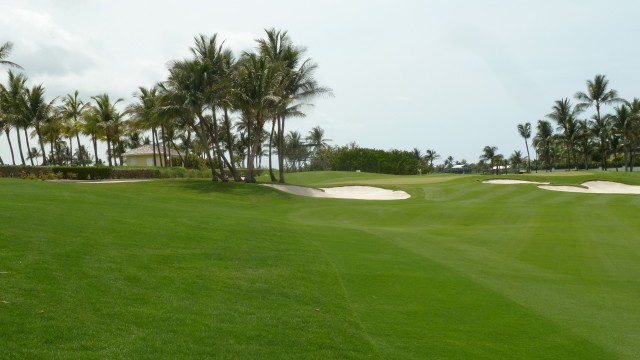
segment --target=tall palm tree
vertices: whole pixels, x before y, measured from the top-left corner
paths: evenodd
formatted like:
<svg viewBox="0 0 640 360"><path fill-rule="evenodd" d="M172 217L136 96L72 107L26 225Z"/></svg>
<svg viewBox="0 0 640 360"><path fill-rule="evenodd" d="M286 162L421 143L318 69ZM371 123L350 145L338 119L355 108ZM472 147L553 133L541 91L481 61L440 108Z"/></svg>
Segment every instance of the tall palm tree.
<svg viewBox="0 0 640 360"><path fill-rule="evenodd" d="M82 134L90 137L93 147L95 164L98 165L102 163L102 162L98 155L97 144L98 140L104 138L104 129L100 125L100 117L96 108L89 103L83 112L82 119L83 123L81 128Z"/></svg>
<svg viewBox="0 0 640 360"><path fill-rule="evenodd" d="M623 103L621 106L614 108L614 113L610 116L612 128L616 133L612 139L615 141L621 141L622 148L623 148L625 164L625 171L628 171L630 166L630 153L634 138L638 129L635 125L631 110L629 106Z"/></svg>
<svg viewBox="0 0 640 360"><path fill-rule="evenodd" d="M550 122L545 120L539 120L536 128L537 132L535 139L536 144L541 150L542 155L544 163L545 163L546 171L551 171L552 165L552 149L554 141L553 134L553 128Z"/></svg>
<svg viewBox="0 0 640 360"><path fill-rule="evenodd" d="M552 108L552 112L546 115L549 119L554 120L558 126L557 129L562 131L561 136L566 146L567 166L571 167L571 161L575 162L575 143L577 139L578 131L578 122L576 118L577 114L580 112L579 107L573 107L569 99L564 97L563 99L555 101L555 102Z"/></svg>
<svg viewBox="0 0 640 360"><path fill-rule="evenodd" d="M130 126L135 129L144 130L150 130L152 134L151 139L153 155L153 162L154 166L158 166L157 162L156 149L157 129L159 122L160 105L160 100L158 96L157 88L147 88L140 86L134 96L138 102L129 105L126 111L131 117L131 121Z"/></svg>
<svg viewBox="0 0 640 360"><path fill-rule="evenodd" d="M227 97L229 96L228 85L228 76L230 76L230 52L224 50L222 43L218 44L217 33L209 37L201 34L195 38L195 46L190 49L194 57L194 62L198 64L200 68L199 74L202 76L202 97L206 107L211 111L211 116L210 120L203 123L206 127L212 142L214 152L217 160L221 167L221 175L226 182L226 176L224 170L224 166L228 167L234 178L238 179L234 165L229 162L221 148L221 143L217 112L218 108L225 108L228 104Z"/></svg>
<svg viewBox="0 0 640 360"><path fill-rule="evenodd" d="M590 127L593 135L599 139L599 147L601 158L601 164L602 170L607 170L607 161L609 146L609 140L611 132L611 125L610 116L608 115L601 117L596 114L591 117Z"/></svg>
<svg viewBox="0 0 640 360"><path fill-rule="evenodd" d="M0 103L3 109L5 121L7 121L9 126L13 127L15 130L18 143L19 152L22 165L26 165L22 145L20 131L22 127L22 119L21 115L25 100L26 84L27 78L22 74L16 74L9 69L8 74L7 85L0 84ZM5 133L9 128L5 127Z"/></svg>
<svg viewBox="0 0 640 360"><path fill-rule="evenodd" d="M108 94L105 93L97 96L92 96L92 98L95 102L94 107L92 108L99 121L99 125L104 131L106 137L107 147L108 166L113 166L112 160L114 153L112 147L112 143L118 135L118 122L120 118L120 115L115 107L119 102L123 101L122 97L112 103Z"/></svg>
<svg viewBox="0 0 640 360"><path fill-rule="evenodd" d="M43 157L43 165L47 165L47 159L41 127L49 120L56 99L55 99L48 103L45 100L45 88L41 85L36 85L30 89L26 88L24 106L22 111L23 123L35 127L35 134L37 135L41 153Z"/></svg>
<svg viewBox="0 0 640 360"><path fill-rule="evenodd" d="M517 125L518 133L519 131L520 136L524 138L527 152L527 173L531 173L531 165L529 148L528 144L528 140L531 136L531 125L528 121L527 123Z"/></svg>
<svg viewBox="0 0 640 360"><path fill-rule="evenodd" d="M578 142L584 163L585 170L589 170L589 164L591 160L593 149L593 138L592 133L591 126L588 119L583 120L579 121L578 128Z"/></svg>
<svg viewBox="0 0 640 360"><path fill-rule="evenodd" d="M79 150L81 146L79 134L82 132L82 124L81 119L87 104L78 98L79 94L77 89L72 96L72 94L67 94L63 99L63 103L60 108L60 113L65 123L64 125L66 133L69 137L69 143L70 151L73 155L72 137L75 137L77 143L77 147ZM81 166L86 166L85 159L80 157L78 160Z"/></svg>
<svg viewBox="0 0 640 360"><path fill-rule="evenodd" d="M635 155L636 151L640 144L640 99L634 98L632 102L631 101L629 105L630 109L631 125L633 129L629 138L629 170L633 171L634 166L635 162Z"/></svg>
<svg viewBox="0 0 640 360"><path fill-rule="evenodd" d="M282 151L284 147L285 121L287 117L305 115L300 111L301 105L307 105L306 101L319 95L332 95L332 90L328 88L319 86L313 75L318 66L310 59L302 60L304 49L294 46L286 31L271 29L265 29L267 38L257 40L260 55L269 59L274 63L281 63L282 71L279 99L277 104L278 110L273 120L277 122L277 132L280 136L277 142L279 149L279 182L285 183L283 160L285 155Z"/></svg>
<svg viewBox="0 0 640 360"><path fill-rule="evenodd" d="M249 137L251 144L248 150L247 169L245 176L245 182L255 182L253 170L257 151L261 142L261 135L266 121L272 117L275 107L281 100L280 95L282 89L278 89L282 75L281 66L265 57L261 57L253 53L244 53L239 63L236 102L238 108L243 112L243 116L249 123L248 129L250 130Z"/></svg>
<svg viewBox="0 0 640 360"><path fill-rule="evenodd" d="M169 69L169 75L168 79L159 85L161 92L161 112L166 116L174 116L179 117L194 131L196 135L208 162L212 175L212 181L224 180L223 175L218 173L216 169L214 158L211 154L212 147L211 142L210 128L207 124L204 112L206 105L206 92L207 84L203 75L205 69L199 62L186 60L184 61L176 61L172 63Z"/></svg>
<svg viewBox="0 0 640 360"><path fill-rule="evenodd" d="M622 101L622 99L618 98L617 91L613 89L608 89L608 85L609 81L607 80L605 75L597 74L593 81L589 80L586 81L587 88L587 92L577 92L574 96L580 103L577 105L579 110L583 110L587 108L595 105L597 117L601 119L601 112L600 114L601 104L610 105Z"/></svg>
<svg viewBox="0 0 640 360"><path fill-rule="evenodd" d="M19 68L23 68L21 66L17 64L7 60L4 60L7 58L11 51L13 47L13 43L9 42L5 42L1 47L0 45L0 65L6 65Z"/></svg>

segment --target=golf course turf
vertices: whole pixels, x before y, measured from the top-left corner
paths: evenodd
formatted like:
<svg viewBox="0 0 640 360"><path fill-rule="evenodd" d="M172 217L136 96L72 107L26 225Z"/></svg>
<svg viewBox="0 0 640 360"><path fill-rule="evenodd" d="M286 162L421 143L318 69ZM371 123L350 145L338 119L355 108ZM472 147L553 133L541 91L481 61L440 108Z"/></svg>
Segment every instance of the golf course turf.
<svg viewBox="0 0 640 360"><path fill-rule="evenodd" d="M633 173L575 172L511 176L451 175L394 176L360 173L321 172L287 174L288 183L314 187L362 185L407 191L412 197L406 200L372 201L301 197L254 184L214 183L209 180L164 180L138 183L86 184L0 179L0 358L156 359L160 358L283 359L635 359L640 352L640 223L640 195L620 195L565 193L542 190L533 185L487 185L482 179L511 178L574 186L593 179L639 185L640 177Z"/></svg>

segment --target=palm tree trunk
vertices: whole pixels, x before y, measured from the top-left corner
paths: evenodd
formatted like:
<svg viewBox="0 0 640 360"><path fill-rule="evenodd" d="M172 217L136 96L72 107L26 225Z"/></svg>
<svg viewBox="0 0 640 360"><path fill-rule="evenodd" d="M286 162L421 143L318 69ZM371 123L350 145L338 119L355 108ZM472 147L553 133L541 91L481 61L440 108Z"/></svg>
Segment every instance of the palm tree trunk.
<svg viewBox="0 0 640 360"><path fill-rule="evenodd" d="M69 134L68 138L69 140L69 152L70 156L68 157L69 161L69 164L71 164L73 159L73 147L72 143L73 139L72 135Z"/></svg>
<svg viewBox="0 0 640 360"><path fill-rule="evenodd" d="M241 181L236 169L234 161L233 150L233 140L231 134L231 125L229 117L227 108L223 108L226 130L227 144L229 156L230 170L235 182Z"/></svg>
<svg viewBox="0 0 640 360"><path fill-rule="evenodd" d="M219 178L219 176L216 171L214 162L210 152L209 142L206 137L207 131L205 127L204 120L201 114L198 114L199 121L200 127L200 131L194 127L194 130L198 135L200 139L201 143L205 149L206 158L208 159L209 164L212 174L212 181L217 182Z"/></svg>
<svg viewBox="0 0 640 360"><path fill-rule="evenodd" d="M157 128L155 131L156 144L158 152L157 152L160 165L158 166L163 167L164 165L161 153L160 144Z"/></svg>
<svg viewBox="0 0 640 360"><path fill-rule="evenodd" d="M224 170L225 166L229 167L229 163L226 158L221 148L218 133L218 127L216 114L215 109L212 105L212 124L207 124L211 137L213 144L214 151L220 167L220 172L222 176L222 180L227 183L228 179Z"/></svg>
<svg viewBox="0 0 640 360"><path fill-rule="evenodd" d="M279 183L285 183L284 172L284 158L285 154L284 143L285 116L283 115L278 117L278 152L279 174Z"/></svg>
<svg viewBox="0 0 640 360"><path fill-rule="evenodd" d="M110 137L107 133L107 144L108 148L107 150L108 162L108 166L110 167L114 166L112 164L112 156L111 141Z"/></svg>
<svg viewBox="0 0 640 360"><path fill-rule="evenodd" d="M27 148L29 152L31 150L28 138L27 129L26 127L22 130L24 130L24 132ZM31 166L34 166L33 157L29 156L29 161L30 159ZM43 156L45 156L44 154Z"/></svg>
<svg viewBox="0 0 640 360"><path fill-rule="evenodd" d="M41 135L40 128L39 124L37 123L35 124L36 134L37 134L40 147L42 154L43 160L42 164L43 166L46 165L47 161L46 160L46 155L44 149L44 142Z"/></svg>
<svg viewBox="0 0 640 360"><path fill-rule="evenodd" d="M525 136L525 143L527 151L527 157L528 163L527 172L530 173L531 171L531 165L529 149L527 139Z"/></svg>
<svg viewBox="0 0 640 360"><path fill-rule="evenodd" d="M86 166L86 165L83 153L82 155L82 150L79 137L79 133L77 133L75 134L78 150L78 159L82 167Z"/></svg>
<svg viewBox="0 0 640 360"><path fill-rule="evenodd" d="M95 134L91 134L91 139L93 144L95 159L95 164L97 165L99 162L100 161L98 156L97 145L97 138Z"/></svg>
<svg viewBox="0 0 640 360"><path fill-rule="evenodd" d="M10 139L10 130L8 127L4 129L7 137L8 144L9 144L12 161L12 164L15 165L14 151L12 145L12 143Z"/></svg>
<svg viewBox="0 0 640 360"><path fill-rule="evenodd" d="M16 130L16 135L18 142L19 151L21 159L22 164L23 166L26 165L23 153L21 142L21 137L18 126L14 129Z"/></svg>
<svg viewBox="0 0 640 360"><path fill-rule="evenodd" d="M183 167L184 167L185 163L185 159L180 153L176 145L173 141L170 141L170 145L173 145L179 157Z"/></svg>
<svg viewBox="0 0 640 360"><path fill-rule="evenodd" d="M152 142L153 160L153 164L155 168L157 166L156 151L156 146L155 127L153 127L151 128L152 134Z"/></svg>
<svg viewBox="0 0 640 360"><path fill-rule="evenodd" d="M278 180L277 179L274 174L272 166L272 154L273 136L275 131L276 121L277 123L275 116L272 120L272 128L270 133L269 144L268 159L269 157L269 169L270 177L272 182L276 182Z"/></svg>
<svg viewBox="0 0 640 360"><path fill-rule="evenodd" d="M164 125L161 125L160 128L161 132L162 150L163 150L162 155L163 153L163 158L162 160L164 165L162 166L167 167L167 151L166 147L165 134Z"/></svg>

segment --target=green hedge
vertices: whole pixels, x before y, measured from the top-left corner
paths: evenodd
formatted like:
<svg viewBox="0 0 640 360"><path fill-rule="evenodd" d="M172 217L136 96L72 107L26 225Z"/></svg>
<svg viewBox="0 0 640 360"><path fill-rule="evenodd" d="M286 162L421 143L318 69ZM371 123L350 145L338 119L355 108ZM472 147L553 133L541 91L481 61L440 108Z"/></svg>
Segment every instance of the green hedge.
<svg viewBox="0 0 640 360"><path fill-rule="evenodd" d="M343 147L339 149L331 160L331 169L337 171L354 171L359 170L365 172L404 175L416 174L420 165L419 161L412 152L399 150L386 151L377 149Z"/></svg>
<svg viewBox="0 0 640 360"><path fill-rule="evenodd" d="M111 174L111 178L116 179L141 179L160 178L161 173L159 169L147 168L130 168L132 169L124 168L114 168Z"/></svg>
<svg viewBox="0 0 640 360"><path fill-rule="evenodd" d="M78 166L54 166L52 169L54 173L61 174L63 179L91 180L96 180L107 179L111 178L111 176L113 169L109 167L99 166L82 167Z"/></svg>
<svg viewBox="0 0 640 360"><path fill-rule="evenodd" d="M12 165L0 165L0 177L26 178L35 177L41 178L47 175L52 174L52 168L47 166L34 166Z"/></svg>

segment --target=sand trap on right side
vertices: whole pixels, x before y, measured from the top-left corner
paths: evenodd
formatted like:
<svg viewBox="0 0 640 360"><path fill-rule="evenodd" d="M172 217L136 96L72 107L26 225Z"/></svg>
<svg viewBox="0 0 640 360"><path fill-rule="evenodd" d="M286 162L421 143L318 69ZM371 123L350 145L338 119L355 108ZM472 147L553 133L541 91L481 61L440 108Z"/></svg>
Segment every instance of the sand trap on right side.
<svg viewBox="0 0 640 360"><path fill-rule="evenodd" d="M581 184L585 187L571 186L564 186L542 185L538 186L539 188L547 190L566 192L583 193L606 194L640 194L640 186L630 185L607 181L588 181Z"/></svg>

